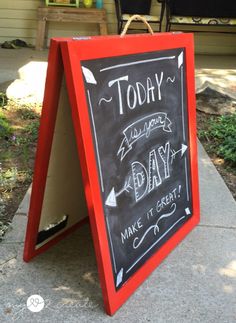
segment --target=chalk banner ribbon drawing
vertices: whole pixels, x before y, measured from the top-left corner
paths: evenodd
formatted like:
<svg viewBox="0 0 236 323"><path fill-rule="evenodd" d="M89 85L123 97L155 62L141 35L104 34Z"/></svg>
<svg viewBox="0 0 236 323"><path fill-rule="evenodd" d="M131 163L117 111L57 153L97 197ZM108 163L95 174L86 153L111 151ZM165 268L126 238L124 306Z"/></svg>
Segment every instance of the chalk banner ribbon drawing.
<svg viewBox="0 0 236 323"><path fill-rule="evenodd" d="M199 222L199 200L196 133L196 119L194 85L193 34L166 34L95 37L68 39L53 39L51 43L45 95L40 130L25 246L24 259L28 261L89 220L91 227L106 312L112 315L170 252Z"/></svg>

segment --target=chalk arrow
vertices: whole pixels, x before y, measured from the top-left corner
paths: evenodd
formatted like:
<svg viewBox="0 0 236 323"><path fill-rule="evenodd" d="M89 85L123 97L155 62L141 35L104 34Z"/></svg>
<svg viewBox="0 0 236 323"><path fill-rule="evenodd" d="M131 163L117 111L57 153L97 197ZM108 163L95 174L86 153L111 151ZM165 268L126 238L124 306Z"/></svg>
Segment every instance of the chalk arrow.
<svg viewBox="0 0 236 323"><path fill-rule="evenodd" d="M92 72L87 68L83 66L82 65L82 69L86 82L92 84L97 84L97 82Z"/></svg>
<svg viewBox="0 0 236 323"><path fill-rule="evenodd" d="M171 158L171 162L172 164L173 160L177 154L181 152L181 157L183 156L185 152L188 148L188 146L184 144L182 144L181 147L182 148L177 151L172 150L171 152L172 152Z"/></svg>
<svg viewBox="0 0 236 323"><path fill-rule="evenodd" d="M181 156L183 156L188 147L187 145L183 144L182 143L181 150Z"/></svg>
<svg viewBox="0 0 236 323"><path fill-rule="evenodd" d="M171 158L172 157L173 157L180 152L181 152L181 156L183 156L183 155L187 149L189 147L184 144L182 144L181 147L182 148L177 151L173 151Z"/></svg>
<svg viewBox="0 0 236 323"><path fill-rule="evenodd" d="M105 203L107 206L116 207L117 205L116 195L114 187L113 187L106 200Z"/></svg>
<svg viewBox="0 0 236 323"><path fill-rule="evenodd" d="M117 197L121 195L122 193L126 191L128 194L133 188L130 183L131 179L131 177L129 177L128 180L126 180L124 185L122 189L118 192L116 194L114 187L113 187L108 196L105 202L105 205L112 207L117 207Z"/></svg>

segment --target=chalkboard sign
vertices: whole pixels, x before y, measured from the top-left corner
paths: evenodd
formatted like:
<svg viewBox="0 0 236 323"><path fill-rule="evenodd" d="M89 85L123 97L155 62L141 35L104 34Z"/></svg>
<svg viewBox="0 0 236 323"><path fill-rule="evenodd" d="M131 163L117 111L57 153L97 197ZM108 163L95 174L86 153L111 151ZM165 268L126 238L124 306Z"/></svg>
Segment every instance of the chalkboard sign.
<svg viewBox="0 0 236 323"><path fill-rule="evenodd" d="M168 34L150 35L130 35L123 38L118 36L68 39L53 39L50 50L47 80L40 130L24 255L26 261L42 252L89 219L90 221L106 312L112 315L144 280L170 252L193 228L199 221L199 204L196 135L196 121L194 84L193 38L191 34Z"/></svg>
<svg viewBox="0 0 236 323"><path fill-rule="evenodd" d="M189 149L189 136L186 97L186 77L185 54L184 48L178 48L147 53L85 61L81 61L81 67L83 72L94 143L105 217L113 266L113 271L116 288L120 288L134 272L142 266L144 262L192 216L192 197L190 175Z"/></svg>

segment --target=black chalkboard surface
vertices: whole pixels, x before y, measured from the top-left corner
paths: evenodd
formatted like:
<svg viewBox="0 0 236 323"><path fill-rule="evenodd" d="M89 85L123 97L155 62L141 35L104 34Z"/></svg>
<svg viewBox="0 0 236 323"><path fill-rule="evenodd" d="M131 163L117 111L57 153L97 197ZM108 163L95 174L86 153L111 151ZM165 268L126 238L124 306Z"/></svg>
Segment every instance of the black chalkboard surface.
<svg viewBox="0 0 236 323"><path fill-rule="evenodd" d="M81 63L92 128L94 146L96 150L97 167L100 179L100 185L111 255L113 266L114 281L117 291L192 215L192 198L190 174L188 120L187 115L185 48L177 48L168 50L115 57L82 61Z"/></svg>

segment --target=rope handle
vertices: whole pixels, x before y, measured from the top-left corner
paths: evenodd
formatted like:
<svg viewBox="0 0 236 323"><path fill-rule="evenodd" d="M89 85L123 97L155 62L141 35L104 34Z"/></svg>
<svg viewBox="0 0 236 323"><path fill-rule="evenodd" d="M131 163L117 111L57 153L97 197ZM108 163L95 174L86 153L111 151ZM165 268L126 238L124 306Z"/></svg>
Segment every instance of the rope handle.
<svg viewBox="0 0 236 323"><path fill-rule="evenodd" d="M131 16L125 25L125 26L121 34L121 37L125 36L131 23L131 22L135 20L135 21L140 20L147 26L148 30L152 35L154 34L153 30L150 25L145 18L141 16L136 14L136 15Z"/></svg>

